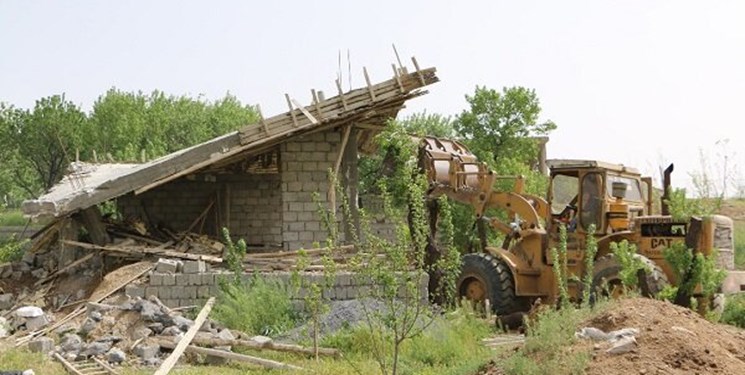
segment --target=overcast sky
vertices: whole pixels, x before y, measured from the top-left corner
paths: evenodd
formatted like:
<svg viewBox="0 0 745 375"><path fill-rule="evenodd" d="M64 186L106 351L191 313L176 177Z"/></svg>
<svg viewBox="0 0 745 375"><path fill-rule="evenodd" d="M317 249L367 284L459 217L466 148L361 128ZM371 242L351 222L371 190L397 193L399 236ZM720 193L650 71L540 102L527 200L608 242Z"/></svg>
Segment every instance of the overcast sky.
<svg viewBox="0 0 745 375"><path fill-rule="evenodd" d="M352 85L363 84L362 67L366 65L374 82L390 78L395 57L390 44L394 43L406 65L413 54L423 67L436 66L441 82L429 87L430 94L410 101L404 114L422 111L453 115L465 109L465 94L472 93L477 84L495 88L518 85L536 89L541 101L544 119L552 119L558 126L548 145L549 158L590 158L631 165L657 177L660 164L675 162L674 185L689 186L689 173L701 171L699 149L710 158L709 173L721 176L723 153L728 157L731 174L745 182L739 175L745 169L745 134L742 110L745 106L745 1L630 1L350 1L0 1L0 101L31 108L37 98L62 93L88 111L96 98L110 88L148 92L157 88L171 94L201 95L214 100L230 92L246 103L260 104L266 116L286 111L285 92L307 104L312 88L334 93L333 81L339 70L339 51L343 51L344 86L348 85L347 50L351 57Z"/></svg>

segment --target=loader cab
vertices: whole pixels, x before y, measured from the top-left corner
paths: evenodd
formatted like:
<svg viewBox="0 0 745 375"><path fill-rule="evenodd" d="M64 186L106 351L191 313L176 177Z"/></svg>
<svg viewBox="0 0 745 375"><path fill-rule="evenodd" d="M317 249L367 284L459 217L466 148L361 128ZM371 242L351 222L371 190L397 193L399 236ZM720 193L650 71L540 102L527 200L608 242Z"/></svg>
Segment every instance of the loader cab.
<svg viewBox="0 0 745 375"><path fill-rule="evenodd" d="M595 224L597 234L604 234L623 229L624 223L628 223L633 217L644 215L647 206L641 177L635 169L623 166L595 161L573 160L551 160L547 162L550 168L550 186L547 199L551 209L551 217L547 224L550 233L558 233L560 224L564 224L570 233L586 233L590 226Z"/></svg>

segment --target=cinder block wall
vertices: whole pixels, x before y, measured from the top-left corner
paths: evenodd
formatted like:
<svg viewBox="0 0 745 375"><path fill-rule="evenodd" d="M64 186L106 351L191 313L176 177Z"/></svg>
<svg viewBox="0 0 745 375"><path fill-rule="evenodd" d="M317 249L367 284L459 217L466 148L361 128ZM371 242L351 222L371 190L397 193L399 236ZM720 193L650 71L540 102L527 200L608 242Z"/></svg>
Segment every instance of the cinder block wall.
<svg viewBox="0 0 745 375"><path fill-rule="evenodd" d="M285 249L292 250L312 247L314 242L324 242L327 238L327 232L323 226L318 211L318 205L313 199L313 192L319 192L320 201L327 205L328 201L327 193L329 188L328 175L328 169L333 167L338 156L341 143L341 131L330 130L301 137L297 137L281 145L281 176L282 216L283 222L282 237Z"/></svg>
<svg viewBox="0 0 745 375"><path fill-rule="evenodd" d="M151 296L157 297L170 307L199 305L205 302L208 298L219 294L219 286L220 280L231 280L233 274L219 270L207 270L197 273L161 273L156 271L150 272L148 280L141 284L133 283L125 286L125 293L132 297L138 296L144 298ZM375 286L352 273L343 271L336 273L332 287L323 290L324 297L332 301L349 300L371 296L369 290ZM307 286L311 284L324 285L325 281L323 274L319 272L313 273L300 273L302 282L300 290L294 290L290 285L291 272L272 272L259 274L265 281L278 284L286 288L291 299L301 303L308 292ZM428 277L425 273L417 286L419 296L426 302L428 296ZM255 276L250 273L244 273L241 278L247 281ZM405 294L402 289L398 295L402 298Z"/></svg>
<svg viewBox="0 0 745 375"><path fill-rule="evenodd" d="M201 181L184 178L168 183L136 196L131 194L118 199L119 209L125 217L143 217L143 206L146 210L148 215L153 224L162 223L176 231L186 230L207 207L210 201L214 199L215 203L211 211L207 216L203 230L205 234L219 235L217 230L225 224L225 203L226 185L229 192L230 202L229 229L233 238L244 238L249 244L272 244L277 245L282 243L282 229L280 179L280 174L236 174L215 176L214 181L204 181L204 176L197 176Z"/></svg>

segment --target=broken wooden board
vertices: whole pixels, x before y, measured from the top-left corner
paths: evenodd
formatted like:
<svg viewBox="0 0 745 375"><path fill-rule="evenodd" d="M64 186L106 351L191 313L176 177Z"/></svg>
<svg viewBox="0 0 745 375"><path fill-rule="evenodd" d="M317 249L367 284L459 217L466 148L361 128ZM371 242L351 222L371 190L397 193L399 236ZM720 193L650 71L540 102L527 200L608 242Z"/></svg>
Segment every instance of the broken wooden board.
<svg viewBox="0 0 745 375"><path fill-rule="evenodd" d="M191 342L206 320L215 302L215 297L210 297L194 321L194 323L182 338L181 338L171 354L165 359L159 368L153 375L167 375L177 362Z"/></svg>
<svg viewBox="0 0 745 375"><path fill-rule="evenodd" d="M241 354L235 353L227 351L200 347L193 345L188 345L185 350L187 352L224 358L231 360L239 361L256 364L266 368L275 369L280 369L303 370L303 368L289 364L267 359ZM158 343L161 347L169 348L173 348L176 346L167 340L159 340Z"/></svg>

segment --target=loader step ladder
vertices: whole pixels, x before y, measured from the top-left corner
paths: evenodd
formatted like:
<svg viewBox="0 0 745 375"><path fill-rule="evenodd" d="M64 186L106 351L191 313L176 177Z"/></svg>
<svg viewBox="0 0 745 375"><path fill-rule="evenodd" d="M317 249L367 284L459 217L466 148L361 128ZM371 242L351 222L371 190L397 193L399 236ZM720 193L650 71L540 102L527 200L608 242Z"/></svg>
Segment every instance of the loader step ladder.
<svg viewBox="0 0 745 375"><path fill-rule="evenodd" d="M61 363L70 374L77 375L103 375L112 374L119 375L119 373L103 361L95 357L87 360L70 362L65 359L57 353L55 353L54 358Z"/></svg>

